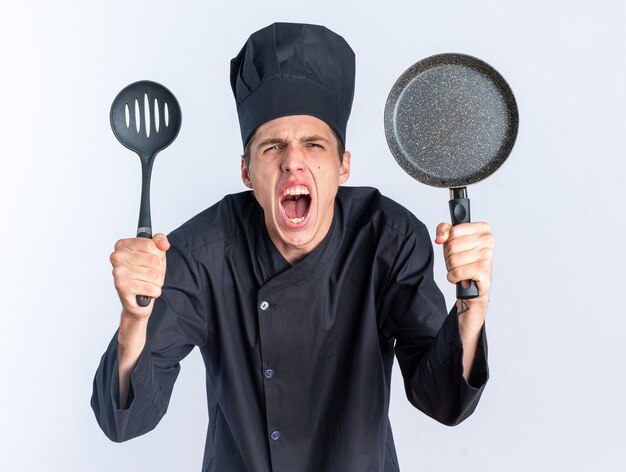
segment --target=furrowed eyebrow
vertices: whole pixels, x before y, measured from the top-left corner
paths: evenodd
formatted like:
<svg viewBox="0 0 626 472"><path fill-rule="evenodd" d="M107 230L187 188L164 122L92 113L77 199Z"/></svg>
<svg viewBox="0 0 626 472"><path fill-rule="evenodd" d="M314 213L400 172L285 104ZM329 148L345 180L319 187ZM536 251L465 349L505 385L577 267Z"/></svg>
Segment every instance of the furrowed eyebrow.
<svg viewBox="0 0 626 472"><path fill-rule="evenodd" d="M260 148L270 145L280 144L283 145L287 145L288 141L282 138L276 137L270 137L260 142L257 146ZM309 135L298 138L299 143L304 143L320 141L324 142L329 144L329 140L319 135Z"/></svg>
<svg viewBox="0 0 626 472"><path fill-rule="evenodd" d="M259 143L258 145L259 147L263 147L272 144L286 144L286 141L283 139L275 137L271 137L271 138L266 139Z"/></svg>
<svg viewBox="0 0 626 472"><path fill-rule="evenodd" d="M325 138L319 135L311 135L309 136L304 136L300 138L299 139L300 142L309 142L322 141L328 143L330 142Z"/></svg>

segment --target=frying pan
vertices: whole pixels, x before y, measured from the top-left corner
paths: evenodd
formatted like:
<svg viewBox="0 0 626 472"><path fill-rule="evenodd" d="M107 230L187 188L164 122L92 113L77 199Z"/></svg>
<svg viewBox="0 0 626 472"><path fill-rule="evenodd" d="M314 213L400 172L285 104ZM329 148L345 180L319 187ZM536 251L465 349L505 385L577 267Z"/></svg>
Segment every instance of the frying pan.
<svg viewBox="0 0 626 472"><path fill-rule="evenodd" d="M501 166L512 150L518 132L518 111L514 95L505 80L492 66L470 55L447 53L428 57L414 64L401 75L392 88L386 102L384 117L385 134L390 149L397 162L407 173L420 182L431 186L450 188L449 206L453 225L470 222L470 206L466 187L489 176ZM457 283L457 299L476 298L479 294L474 280L466 288L462 282Z"/></svg>

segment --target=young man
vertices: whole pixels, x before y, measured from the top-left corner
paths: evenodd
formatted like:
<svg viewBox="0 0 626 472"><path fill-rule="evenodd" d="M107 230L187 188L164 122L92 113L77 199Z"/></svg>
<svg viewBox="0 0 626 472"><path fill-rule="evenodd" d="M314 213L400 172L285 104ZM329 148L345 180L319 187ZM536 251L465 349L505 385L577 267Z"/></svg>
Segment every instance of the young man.
<svg viewBox="0 0 626 472"><path fill-rule="evenodd" d="M426 228L408 211L371 188L338 187L349 178L351 155L343 149L354 89L354 54L344 39L323 27L311 25L275 24L253 33L231 65L231 81L237 103L244 150L241 171L243 183L253 191L228 196L166 237L160 234L149 240L137 238L118 241L111 257L115 284L123 306L120 327L104 355L95 378L92 405L101 428L113 441L124 441L153 429L166 410L181 359L198 345L206 362L209 427L202 471L399 471L388 415L390 381L394 352L402 370L408 398L418 409L446 424L456 424L472 414L487 380L486 343L483 327L491 278L491 256L494 239L487 224L438 225L436 243L443 244L449 282L475 279L481 296L446 312L444 300L432 278L432 247ZM137 293L154 297L151 305L143 309L134 302Z"/></svg>

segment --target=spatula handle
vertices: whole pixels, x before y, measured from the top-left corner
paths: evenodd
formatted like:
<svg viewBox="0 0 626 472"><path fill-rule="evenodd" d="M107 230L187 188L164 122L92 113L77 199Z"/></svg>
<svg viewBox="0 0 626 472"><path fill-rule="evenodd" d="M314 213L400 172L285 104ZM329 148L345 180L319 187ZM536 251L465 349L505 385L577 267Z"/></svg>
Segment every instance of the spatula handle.
<svg viewBox="0 0 626 472"><path fill-rule="evenodd" d="M463 223L468 223L471 221L470 214L470 201L467 195L466 187L450 189L451 198L449 203L452 225L455 225ZM457 299L468 299L477 298L479 295L477 287L474 281L470 280L471 281L461 281L456 284L456 291ZM464 284L469 282L469 286L465 288Z"/></svg>
<svg viewBox="0 0 626 472"><path fill-rule="evenodd" d="M152 237L150 206L150 185L152 165L154 161L154 156L141 156L142 172L142 185L141 198L137 236L138 237L151 239ZM136 295L136 303L141 307L147 307L150 303L151 297L143 295Z"/></svg>
<svg viewBox="0 0 626 472"><path fill-rule="evenodd" d="M143 295L136 295L136 301L139 307L147 307L151 301L151 297ZM151 228L147 227L139 227L138 230L137 237L152 239Z"/></svg>

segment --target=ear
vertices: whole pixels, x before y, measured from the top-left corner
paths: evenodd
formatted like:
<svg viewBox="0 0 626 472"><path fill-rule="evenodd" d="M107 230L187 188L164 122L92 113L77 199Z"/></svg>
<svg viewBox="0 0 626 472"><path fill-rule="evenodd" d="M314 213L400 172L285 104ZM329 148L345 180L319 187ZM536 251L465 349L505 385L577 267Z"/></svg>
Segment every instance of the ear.
<svg viewBox="0 0 626 472"><path fill-rule="evenodd" d="M244 160L242 158L241 163L241 175L242 181L247 188L253 189L253 187L248 168L246 165Z"/></svg>
<svg viewBox="0 0 626 472"><path fill-rule="evenodd" d="M340 185L347 181L350 175L350 165L351 155L349 151L345 151L343 155L343 159L340 165L339 172L339 183Z"/></svg>

